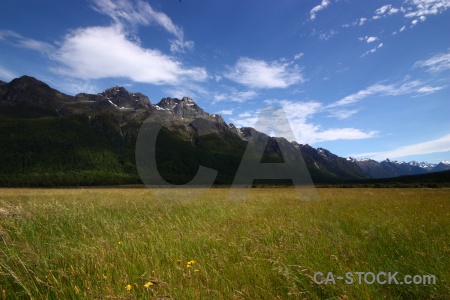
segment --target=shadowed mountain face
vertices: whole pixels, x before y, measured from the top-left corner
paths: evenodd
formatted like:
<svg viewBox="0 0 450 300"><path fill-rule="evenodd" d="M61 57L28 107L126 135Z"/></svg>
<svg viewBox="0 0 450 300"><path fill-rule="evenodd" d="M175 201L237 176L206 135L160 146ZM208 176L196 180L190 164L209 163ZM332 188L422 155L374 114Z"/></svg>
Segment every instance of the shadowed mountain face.
<svg viewBox="0 0 450 300"><path fill-rule="evenodd" d="M317 149L281 138L268 137L252 128L237 128L232 124L227 124L220 115L208 113L198 106L193 99L186 97L182 99L165 98L153 105L144 94L128 92L124 87L113 87L95 95L82 93L75 96L66 95L31 77L24 76L0 85L0 185L24 185L33 186L120 184L140 182L135 163L135 148L138 131L144 121L157 122L165 126L158 135L156 154L158 169L164 179L173 184L187 183L194 177L200 165L217 170L216 184L231 184L235 175L250 138L257 136L268 138L262 162L284 162L280 147L281 143L288 157L302 155L314 182L336 182L370 177L356 163L337 156L324 149Z"/></svg>

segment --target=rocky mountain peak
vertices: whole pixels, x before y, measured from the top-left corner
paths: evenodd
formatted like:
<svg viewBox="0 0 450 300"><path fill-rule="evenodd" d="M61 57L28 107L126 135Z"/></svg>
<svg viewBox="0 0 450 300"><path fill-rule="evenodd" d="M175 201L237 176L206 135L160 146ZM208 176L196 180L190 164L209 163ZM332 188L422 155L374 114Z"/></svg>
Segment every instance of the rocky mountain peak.
<svg viewBox="0 0 450 300"><path fill-rule="evenodd" d="M180 119L189 119L202 118L217 122L226 127L228 126L220 115L216 114L211 114L206 112L201 108L197 105L193 99L188 97L183 97L181 100L177 98L172 98L168 97L164 98L154 106L157 110L162 111L166 111L172 115Z"/></svg>
<svg viewBox="0 0 450 300"><path fill-rule="evenodd" d="M64 94L52 88L44 82L40 81L33 77L29 76L22 76L22 77L14 79L11 82L0 85L0 101L7 105L25 104L28 105L37 106L45 109L56 110L64 106L64 103L70 99L70 96Z"/></svg>
<svg viewBox="0 0 450 300"><path fill-rule="evenodd" d="M110 104L120 109L134 109L134 110L143 108L148 110L151 104L147 96L140 93L134 93L130 92L123 87L114 86L98 94L110 102Z"/></svg>

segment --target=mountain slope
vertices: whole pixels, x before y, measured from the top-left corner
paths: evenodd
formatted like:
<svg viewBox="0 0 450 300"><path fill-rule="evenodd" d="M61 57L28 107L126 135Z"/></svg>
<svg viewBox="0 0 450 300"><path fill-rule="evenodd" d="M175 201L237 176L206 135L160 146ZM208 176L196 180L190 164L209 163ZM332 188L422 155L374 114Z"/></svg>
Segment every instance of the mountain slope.
<svg viewBox="0 0 450 300"><path fill-rule="evenodd" d="M165 127L158 135L156 153L159 171L166 181L176 184L188 183L196 173L199 165L218 170L216 184L231 184L251 135L265 135L251 128L237 129L233 124L226 124L220 115L207 113L188 97L181 99L165 98L153 105L144 94L130 92L121 87L113 87L95 95L82 93L75 96L66 95L31 77L24 76L0 85L0 184L13 186L20 185L87 185L139 183L134 155L137 134L142 123L145 119L161 123ZM283 162L279 142L285 144L289 155L303 155L304 160L315 182L335 182L369 177L357 164L336 156L324 149L317 150L309 146L290 143L284 139L270 137L262 162Z"/></svg>

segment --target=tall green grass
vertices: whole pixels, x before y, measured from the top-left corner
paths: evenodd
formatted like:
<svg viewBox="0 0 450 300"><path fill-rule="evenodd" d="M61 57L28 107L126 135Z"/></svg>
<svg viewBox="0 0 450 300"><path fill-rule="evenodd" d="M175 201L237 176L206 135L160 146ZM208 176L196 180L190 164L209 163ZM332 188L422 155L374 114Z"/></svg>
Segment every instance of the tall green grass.
<svg viewBox="0 0 450 300"><path fill-rule="evenodd" d="M321 201L303 202L297 200L293 189L263 189L251 189L248 199L243 201L228 200L228 189L211 189L199 199L190 201L169 201L159 199L146 189L0 189L0 296L8 299L450 299L450 189L318 189ZM398 280L407 274L416 275L434 274L437 282L433 285L346 284L340 280L336 284L318 285L312 279L317 271L343 276L347 272L399 272Z"/></svg>

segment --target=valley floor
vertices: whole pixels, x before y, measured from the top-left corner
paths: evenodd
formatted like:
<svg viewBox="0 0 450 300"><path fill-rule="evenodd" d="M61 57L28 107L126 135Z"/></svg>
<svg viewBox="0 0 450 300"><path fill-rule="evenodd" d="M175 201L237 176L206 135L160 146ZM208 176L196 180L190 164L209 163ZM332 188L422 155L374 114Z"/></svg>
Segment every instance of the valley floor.
<svg viewBox="0 0 450 300"><path fill-rule="evenodd" d="M416 299L449 299L450 288L450 189L316 189L319 201L300 202L291 188L250 189L245 201L230 200L226 188L210 189L196 200L162 200L146 188L96 189L0 189L0 299L304 299ZM398 272L397 278L399 282L407 275L435 275L435 284L358 283L356 272ZM334 284L316 284L314 276L319 272L344 277L348 271L355 275L353 285L338 279Z"/></svg>

